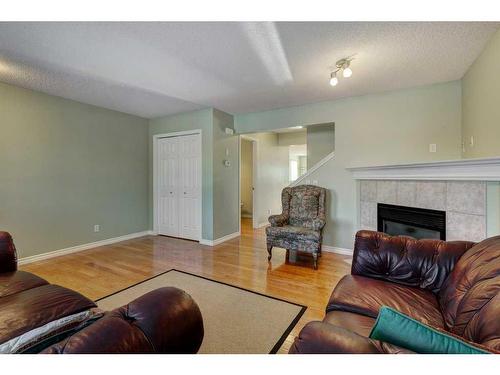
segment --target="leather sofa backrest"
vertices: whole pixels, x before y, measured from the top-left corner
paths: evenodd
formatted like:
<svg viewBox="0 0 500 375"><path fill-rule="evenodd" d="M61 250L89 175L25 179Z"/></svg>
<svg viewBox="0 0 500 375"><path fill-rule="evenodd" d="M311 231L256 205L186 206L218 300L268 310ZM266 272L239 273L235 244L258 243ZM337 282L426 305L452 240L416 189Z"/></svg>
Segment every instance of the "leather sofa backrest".
<svg viewBox="0 0 500 375"><path fill-rule="evenodd" d="M500 348L500 235L485 240L477 244L466 252L459 260L452 271L443 284L439 296L439 300L446 325L451 332L464 337L469 340L479 343L497 350Z"/></svg>
<svg viewBox="0 0 500 375"><path fill-rule="evenodd" d="M312 185L300 185L298 186L285 188L282 192L282 201L283 213L289 217L289 225L296 226L309 227L311 221L319 217L324 219L325 213L325 201L326 189Z"/></svg>
<svg viewBox="0 0 500 375"><path fill-rule="evenodd" d="M357 233L355 242L351 274L387 280L404 285L426 289L438 294L442 285L457 261L475 243L462 241L450 241L446 242L441 240L425 239L418 240L408 236L392 236L384 233L362 230Z"/></svg>

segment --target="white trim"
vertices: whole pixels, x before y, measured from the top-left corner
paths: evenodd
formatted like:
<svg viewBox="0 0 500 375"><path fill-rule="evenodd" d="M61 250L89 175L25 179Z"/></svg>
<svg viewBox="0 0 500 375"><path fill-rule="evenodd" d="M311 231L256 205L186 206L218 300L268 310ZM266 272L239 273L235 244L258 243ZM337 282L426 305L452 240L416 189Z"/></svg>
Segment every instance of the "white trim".
<svg viewBox="0 0 500 375"><path fill-rule="evenodd" d="M314 172L318 169L323 165L334 157L334 152L332 152L326 156L309 169L308 169L306 173L301 176L296 180L289 184L290 187L296 186L300 184Z"/></svg>
<svg viewBox="0 0 500 375"><path fill-rule="evenodd" d="M490 158L467 159L405 164L357 167L348 167L347 170L351 171L354 179L365 180L369 179L378 180L451 180L500 181L500 157Z"/></svg>
<svg viewBox="0 0 500 375"><path fill-rule="evenodd" d="M336 247L324 245L322 245L322 251L323 251L345 255L352 256L353 254L353 250L351 249Z"/></svg>
<svg viewBox="0 0 500 375"><path fill-rule="evenodd" d="M200 244L210 246L215 246L224 242L228 241L232 239L240 236L240 231L238 231L225 236L219 238L215 240L213 240L201 239L199 242Z"/></svg>
<svg viewBox="0 0 500 375"><path fill-rule="evenodd" d="M194 129L194 130L157 134L153 135L152 139L153 145L153 232L157 235L159 231L158 224L158 188L157 184L158 166L158 149L157 144L159 139L164 138L199 134L200 138L200 145L201 149L200 156L200 174L199 201L199 208L200 216L199 220L200 226L200 231L198 240L201 240L203 231L203 159L203 137L201 129Z"/></svg>
<svg viewBox="0 0 500 375"><path fill-rule="evenodd" d="M241 199L241 157L242 153L241 152L242 140L241 135L238 139L238 148L239 146L238 153L238 219L238 231L242 232L241 231L241 220L242 216L241 211L241 204L242 206ZM201 240L200 243L202 243Z"/></svg>
<svg viewBox="0 0 500 375"><path fill-rule="evenodd" d="M258 218L259 198L258 200L260 189L258 188L259 158L259 143L257 139L252 139L252 183L253 187L252 196L252 224L253 228L256 228L258 222Z"/></svg>
<svg viewBox="0 0 500 375"><path fill-rule="evenodd" d="M26 257L18 259L18 264L21 265L35 262L52 258L67 255L73 253L78 252L89 249L112 244L149 235L153 235L153 231L147 230L149 231L144 231L107 239L66 248L48 252L41 254Z"/></svg>
<svg viewBox="0 0 500 375"><path fill-rule="evenodd" d="M270 225L270 223L268 222L261 222L263 223L259 223L256 228L256 229L264 227Z"/></svg>

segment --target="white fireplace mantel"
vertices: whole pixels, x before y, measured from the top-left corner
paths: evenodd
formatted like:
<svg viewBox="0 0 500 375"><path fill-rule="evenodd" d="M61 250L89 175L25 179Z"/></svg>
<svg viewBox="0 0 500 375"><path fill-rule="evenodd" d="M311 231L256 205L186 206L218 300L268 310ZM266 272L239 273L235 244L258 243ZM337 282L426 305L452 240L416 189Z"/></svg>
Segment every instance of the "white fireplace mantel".
<svg viewBox="0 0 500 375"><path fill-rule="evenodd" d="M500 181L500 156L493 158L471 159L465 159L442 161L418 163L390 165L349 167L346 169L351 171L354 179L363 180L437 180Z"/></svg>

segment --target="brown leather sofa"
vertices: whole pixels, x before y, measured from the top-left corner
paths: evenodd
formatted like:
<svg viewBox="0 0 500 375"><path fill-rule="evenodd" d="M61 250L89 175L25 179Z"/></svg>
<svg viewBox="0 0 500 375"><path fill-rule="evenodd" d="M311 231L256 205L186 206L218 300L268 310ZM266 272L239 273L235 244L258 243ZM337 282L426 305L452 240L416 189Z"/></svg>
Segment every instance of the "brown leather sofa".
<svg viewBox="0 0 500 375"><path fill-rule="evenodd" d="M382 305L389 306L422 322L459 336L494 352L500 351L500 236L487 239L477 244L469 242L446 242L438 240L417 240L407 237L395 237L372 231L359 231L356 236L351 274L343 277L333 291L326 309L326 315L322 322L310 322L302 330L290 349L290 353L408 353L408 351L389 344L367 338Z"/></svg>
<svg viewBox="0 0 500 375"><path fill-rule="evenodd" d="M196 353L200 347L204 334L202 317L198 306L188 294L176 288L164 287L150 292L138 298L127 305L106 313L99 318L75 333L44 349L42 353ZM6 232L0 232L0 345L27 332L59 319L96 307L95 303L77 292L57 285L49 284L46 280L27 272L17 270L17 255L11 236Z"/></svg>

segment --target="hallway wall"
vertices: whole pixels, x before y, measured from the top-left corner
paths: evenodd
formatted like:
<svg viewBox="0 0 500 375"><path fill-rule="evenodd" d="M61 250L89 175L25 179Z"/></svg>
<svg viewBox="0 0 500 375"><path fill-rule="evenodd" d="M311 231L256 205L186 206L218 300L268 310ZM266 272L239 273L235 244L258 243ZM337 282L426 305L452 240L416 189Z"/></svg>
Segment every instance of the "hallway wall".
<svg viewBox="0 0 500 375"><path fill-rule="evenodd" d="M269 215L281 213L281 190L288 185L289 165L289 146L280 146L278 142L278 134L274 133L257 133L248 135L257 140L257 173L255 190L256 202L257 224L262 225L267 223Z"/></svg>

